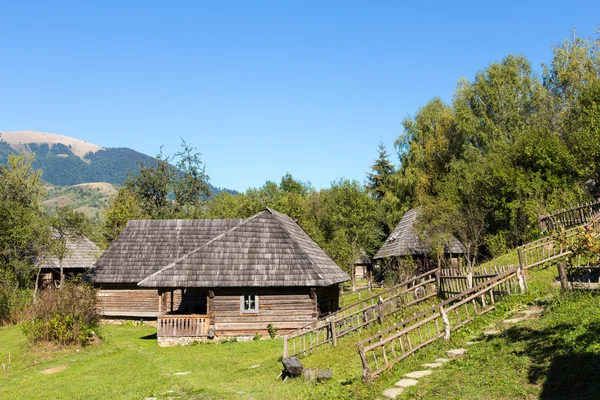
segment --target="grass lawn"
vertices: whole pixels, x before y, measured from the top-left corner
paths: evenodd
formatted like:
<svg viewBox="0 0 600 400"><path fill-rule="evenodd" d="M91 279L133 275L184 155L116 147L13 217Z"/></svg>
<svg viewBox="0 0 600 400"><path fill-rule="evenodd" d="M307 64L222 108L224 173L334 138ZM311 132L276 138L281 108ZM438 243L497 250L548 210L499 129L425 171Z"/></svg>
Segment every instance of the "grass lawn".
<svg viewBox="0 0 600 400"><path fill-rule="evenodd" d="M236 398L273 399L330 399L382 398L381 392L392 385L405 373L419 369L421 364L442 356L447 349L464 346L474 336L479 336L489 324L498 324L512 311L528 304L542 304L546 311L540 319L523 322L507 330L501 335L470 347L468 356L463 360L447 364L406 392L403 398L443 399L454 398L476 399L557 398L568 388L574 388L583 398L598 392L600 379L595 379L600 363L600 296L588 294L560 295L557 288L551 285L556 274L555 267L537 272L527 271L529 292L498 303L496 309L453 334L450 342L438 341L404 360L369 385L361 382L362 368L355 343L369 332L343 337L337 347L324 346L301 360L307 368L332 369L333 381L316 384L299 379L283 381L276 379L281 370L282 339L266 340L243 343L203 344L183 347L161 348L156 345L155 328L140 326L103 326L104 343L76 350L45 347L29 347L19 327L0 328L0 362L7 363L9 351L12 365L7 373L0 372L0 398L20 399L51 398L80 399L123 398L142 399L148 397L160 399L173 398L221 399Z"/></svg>

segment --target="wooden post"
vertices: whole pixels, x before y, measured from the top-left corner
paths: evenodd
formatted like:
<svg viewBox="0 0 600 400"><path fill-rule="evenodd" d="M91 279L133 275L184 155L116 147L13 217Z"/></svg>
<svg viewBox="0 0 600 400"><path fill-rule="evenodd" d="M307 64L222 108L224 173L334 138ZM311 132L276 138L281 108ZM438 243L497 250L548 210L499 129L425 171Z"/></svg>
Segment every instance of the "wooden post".
<svg viewBox="0 0 600 400"><path fill-rule="evenodd" d="M358 350L363 366L363 381L366 383L371 383L372 379L371 375L370 370L364 349L365 348L361 345L358 346Z"/></svg>
<svg viewBox="0 0 600 400"><path fill-rule="evenodd" d="M160 287L158 290L159 303L158 301L158 312L157 316L160 316L162 312L162 295Z"/></svg>
<svg viewBox="0 0 600 400"><path fill-rule="evenodd" d="M288 337L286 334L284 337L283 358L287 358L288 356Z"/></svg>
<svg viewBox="0 0 600 400"><path fill-rule="evenodd" d="M561 288L564 292L569 290L568 278L567 277L565 266L563 262L559 262L557 265L558 267L558 271L561 284Z"/></svg>
<svg viewBox="0 0 600 400"><path fill-rule="evenodd" d="M469 273L467 275L467 290L469 290L473 288L473 275L471 271L469 271Z"/></svg>
<svg viewBox="0 0 600 400"><path fill-rule="evenodd" d="M517 267L516 273L518 280L519 285L521 293L524 293L526 289L525 278L522 264Z"/></svg>
<svg viewBox="0 0 600 400"><path fill-rule="evenodd" d="M378 305L378 314L379 323L383 323L384 322L385 314L385 303L384 299L380 296L379 298Z"/></svg>
<svg viewBox="0 0 600 400"><path fill-rule="evenodd" d="M522 249L523 248L519 247L517 249L518 254L519 264L524 267L522 251Z"/></svg>
<svg viewBox="0 0 600 400"><path fill-rule="evenodd" d="M450 340L451 328L449 320L447 315L443 307L440 307L440 315L441 313L444 329L444 340L448 341Z"/></svg>
<svg viewBox="0 0 600 400"><path fill-rule="evenodd" d="M438 296L440 298L442 297L441 278L441 268L438 268L435 274L436 283Z"/></svg>
<svg viewBox="0 0 600 400"><path fill-rule="evenodd" d="M336 322L335 317L330 317L330 331L332 339L332 342L334 347L337 346L337 336L335 322Z"/></svg>

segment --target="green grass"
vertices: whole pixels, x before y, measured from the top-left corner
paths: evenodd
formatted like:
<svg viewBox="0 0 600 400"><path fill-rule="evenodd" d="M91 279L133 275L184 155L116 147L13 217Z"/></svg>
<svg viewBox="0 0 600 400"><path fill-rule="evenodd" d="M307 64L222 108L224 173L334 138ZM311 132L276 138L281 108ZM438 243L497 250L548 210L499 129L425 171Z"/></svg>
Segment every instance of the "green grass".
<svg viewBox="0 0 600 400"><path fill-rule="evenodd" d="M301 359L306 368L332 369L333 380L318 384L297 379L280 381L282 339L264 340L245 343L203 344L183 347L161 348L156 345L155 328L140 326L103 326L104 343L77 350L28 346L19 327L0 328L0 362L6 363L11 352L11 366L7 374L0 371L0 398L21 399L47 398L90 399L190 398L205 399L251 398L260 399L342 399L381 398L381 392L392 385L405 373L422 368L421 364L444 355L447 349L465 346L465 342L477 337L491 324L499 324L510 313L529 304L542 304L546 310L542 318L525 322L507 330L500 336L469 347L469 355L463 360L447 364L406 392L405 398L443 399L452 398L479 399L552 398L567 386L583 394L578 398L591 398L600 388L596 377L600 355L600 296L585 294L561 295L552 284L556 272L554 267L536 271L526 271L530 291L498 303L496 309L453 334L449 342L440 340L402 361L367 386L361 382L362 365L358 356L356 342L378 328L374 327L341 339L337 347L325 346ZM64 369L49 375L42 372L57 366ZM175 375L179 372L190 372L184 375Z"/></svg>

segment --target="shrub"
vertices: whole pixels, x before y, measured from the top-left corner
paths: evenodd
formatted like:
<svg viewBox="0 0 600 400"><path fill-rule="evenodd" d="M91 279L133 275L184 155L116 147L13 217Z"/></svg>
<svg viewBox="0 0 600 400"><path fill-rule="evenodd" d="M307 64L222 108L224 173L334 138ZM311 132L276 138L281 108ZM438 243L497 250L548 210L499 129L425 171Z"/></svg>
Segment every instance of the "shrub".
<svg viewBox="0 0 600 400"><path fill-rule="evenodd" d="M61 289L50 288L40 292L38 300L33 306L33 317L23 325L23 331L31 343L50 342L67 345L87 345L98 330L99 317L96 311L96 296L95 291L91 285L70 283L65 283Z"/></svg>
<svg viewBox="0 0 600 400"><path fill-rule="evenodd" d="M26 321L31 318L31 311L32 291L28 289L17 289L9 288L4 285L0 285L0 326L7 324L15 324Z"/></svg>
<svg viewBox="0 0 600 400"><path fill-rule="evenodd" d="M272 339L275 338L276 334L277 334L278 328L277 328L271 323L269 323L267 327L267 328L269 335Z"/></svg>

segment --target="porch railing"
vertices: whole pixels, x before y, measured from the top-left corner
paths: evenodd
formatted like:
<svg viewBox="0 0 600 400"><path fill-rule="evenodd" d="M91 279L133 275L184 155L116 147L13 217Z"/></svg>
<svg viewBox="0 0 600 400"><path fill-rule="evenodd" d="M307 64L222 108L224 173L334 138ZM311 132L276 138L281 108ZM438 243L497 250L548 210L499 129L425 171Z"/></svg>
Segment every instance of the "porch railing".
<svg viewBox="0 0 600 400"><path fill-rule="evenodd" d="M209 315L159 315L157 321L157 337L182 337L207 336L209 328Z"/></svg>

